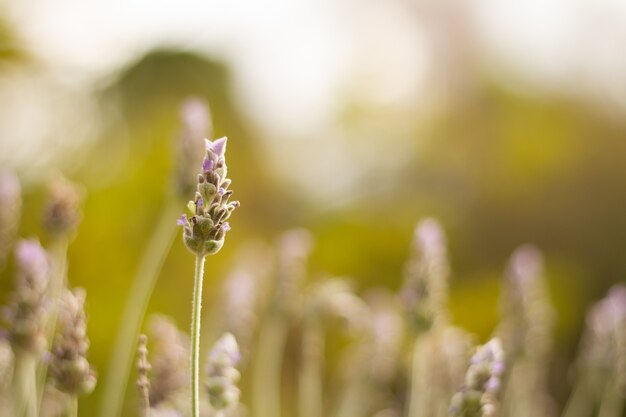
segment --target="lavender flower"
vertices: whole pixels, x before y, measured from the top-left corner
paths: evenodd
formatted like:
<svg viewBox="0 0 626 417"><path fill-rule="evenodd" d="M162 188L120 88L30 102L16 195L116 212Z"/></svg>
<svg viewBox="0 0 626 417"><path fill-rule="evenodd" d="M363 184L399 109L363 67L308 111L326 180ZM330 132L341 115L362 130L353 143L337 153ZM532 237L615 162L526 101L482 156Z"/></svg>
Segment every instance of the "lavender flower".
<svg viewBox="0 0 626 417"><path fill-rule="evenodd" d="M22 200L21 199L21 187L18 179L11 171L0 171L0 267L2 267L13 243L17 235L21 211Z"/></svg>
<svg viewBox="0 0 626 417"><path fill-rule="evenodd" d="M87 337L86 315L84 310L85 298L85 291L81 289L75 289L71 291L66 289L62 296L59 313L59 330L51 350L49 374L52 384L61 391L73 395L86 394L91 392L96 384L96 375L86 358L89 347L89 341Z"/></svg>
<svg viewBox="0 0 626 417"><path fill-rule="evenodd" d="M417 330L428 330L434 325L447 323L447 311L446 306L448 294L448 279L449 271L446 247L445 236L439 224L433 219L428 218L421 221L416 227L413 242L412 255L406 267L406 274L403 288L401 292L401 298L409 314L410 320Z"/></svg>
<svg viewBox="0 0 626 417"><path fill-rule="evenodd" d="M172 403L176 395L185 389L189 377L188 348L188 336L177 328L172 319L162 315L155 315L150 318L148 329L152 346L152 371L150 397L150 403L154 408L164 403Z"/></svg>
<svg viewBox="0 0 626 417"><path fill-rule="evenodd" d="M350 330L362 331L369 327L370 323L370 311L366 304L357 296L353 292L348 282L343 279L336 278L334 279L328 279L314 285L310 293L309 299L305 306L307 319L312 320L321 320L329 318L338 318L344 322Z"/></svg>
<svg viewBox="0 0 626 417"><path fill-rule="evenodd" d="M499 407L499 396L501 385L501 377L504 371L504 354L499 339L495 338L479 347L471 359L465 378L465 382L459 391L454 395L450 409L450 416L469 417L494 417L498 415Z"/></svg>
<svg viewBox="0 0 626 417"><path fill-rule="evenodd" d="M82 198L82 190L62 176L57 176L49 185L49 193L47 202L44 209L43 218L43 222L46 229L52 236L69 236L75 231L81 219L80 207Z"/></svg>
<svg viewBox="0 0 626 417"><path fill-rule="evenodd" d="M292 229L282 234L279 239L278 244L278 265L277 279L274 297L274 307L277 311L288 312L292 312L296 307L298 294L299 290L307 276L306 263L313 244L313 238L310 232L304 229Z"/></svg>
<svg viewBox="0 0 626 417"><path fill-rule="evenodd" d="M9 335L11 343L14 349L37 354L42 353L47 344L46 335L47 306L46 293L50 277L49 263L47 254L36 239L19 241L16 248L16 262L18 271L16 289L12 297L12 301L6 312L6 318L9 323Z"/></svg>
<svg viewBox="0 0 626 417"><path fill-rule="evenodd" d="M209 396L209 400L214 409L221 410L232 407L238 404L240 393L239 389L236 384L240 378L240 374L235 367L238 363L240 359L239 349L235 338L232 334L227 333L218 340L214 345L208 356L206 386Z"/></svg>
<svg viewBox="0 0 626 417"><path fill-rule="evenodd" d="M189 220L184 214L177 223L183 227L183 240L188 249L199 256L214 254L218 252L223 245L226 232L231 229L227 220L235 209L239 206L239 202L235 201L231 202L228 201L233 192L227 189L231 182L227 177L227 168L225 157L227 138L223 137L214 141L205 140L206 144L206 155L202 165L202 174L199 175L195 200L190 202L188 206L193 215Z"/></svg>
<svg viewBox="0 0 626 417"><path fill-rule="evenodd" d="M180 110L180 117L182 124L182 130L176 143L177 147L177 164L176 187L178 195L183 196L188 196L194 191L196 184L194 179L195 173L195 169L201 162L201 157L196 150L201 146L203 138L212 136L212 122L209 108L205 102L196 98L189 98L182 103Z"/></svg>

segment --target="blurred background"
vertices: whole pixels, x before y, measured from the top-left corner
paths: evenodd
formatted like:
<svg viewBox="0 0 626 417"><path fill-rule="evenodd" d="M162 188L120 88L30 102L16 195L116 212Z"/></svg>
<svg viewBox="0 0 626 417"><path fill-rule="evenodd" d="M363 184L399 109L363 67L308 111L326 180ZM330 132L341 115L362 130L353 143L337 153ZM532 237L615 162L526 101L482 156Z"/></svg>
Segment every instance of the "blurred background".
<svg viewBox="0 0 626 417"><path fill-rule="evenodd" d="M556 375L565 375L582 328L585 308L626 275L626 163L626 3L620 0L454 1L450 0L228 1L126 1L123 7L105 0L5 1L0 3L0 167L16 171L23 183L25 203L20 235L26 237L41 234L42 188L57 171L84 185L87 192L83 221L69 254L69 282L87 289L92 359L102 378L123 306L139 257L171 189L175 140L180 131L179 106L186 97L195 96L210 103L216 137L229 135L228 159L235 196L243 205L233 216L228 240L221 254L208 260L205 305L211 306L239 248L252 238L271 242L285 229L301 225L317 237L310 268L313 273L352 276L360 290L372 286L399 289L415 223L425 215L439 218L447 233L453 274L451 306L455 321L485 339L497 322L499 288L508 255L521 243L532 242L544 251L552 299L558 310ZM194 259L177 239L168 257L149 309L174 316L182 328L188 327ZM4 270L0 289L3 302L13 285L13 275ZM569 389L565 379L554 382L554 396L563 399ZM97 404L101 389L83 401L85 416Z"/></svg>

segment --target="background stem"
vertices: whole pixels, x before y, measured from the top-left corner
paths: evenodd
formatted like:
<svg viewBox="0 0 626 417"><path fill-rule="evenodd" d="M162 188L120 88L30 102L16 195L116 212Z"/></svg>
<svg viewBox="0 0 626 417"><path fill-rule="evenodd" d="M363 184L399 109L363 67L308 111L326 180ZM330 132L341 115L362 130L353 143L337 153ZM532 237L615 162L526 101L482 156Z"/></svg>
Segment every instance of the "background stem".
<svg viewBox="0 0 626 417"><path fill-rule="evenodd" d="M100 406L100 417L117 417L121 415L124 398L135 352L136 341L144 318L147 307L160 272L174 239L177 229L175 220L180 209L177 199L173 199L165 207L141 259L136 277L133 281L120 323L108 370L106 383Z"/></svg>
<svg viewBox="0 0 626 417"><path fill-rule="evenodd" d="M324 337L322 327L318 320L314 318L309 323L305 324L304 334L303 332L302 365L299 381L299 417L322 417L323 413L322 371L324 348Z"/></svg>

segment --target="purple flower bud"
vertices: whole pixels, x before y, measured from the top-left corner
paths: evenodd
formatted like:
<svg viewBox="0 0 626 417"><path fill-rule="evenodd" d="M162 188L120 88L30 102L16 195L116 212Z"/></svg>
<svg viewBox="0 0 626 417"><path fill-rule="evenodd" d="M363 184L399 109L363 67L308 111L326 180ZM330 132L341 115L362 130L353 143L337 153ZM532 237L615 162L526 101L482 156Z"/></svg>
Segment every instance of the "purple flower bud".
<svg viewBox="0 0 626 417"><path fill-rule="evenodd" d="M197 202L196 203L196 208L197 212L201 212L203 208L204 204L204 202L202 198L199 198Z"/></svg>
<svg viewBox="0 0 626 417"><path fill-rule="evenodd" d="M225 189L222 187L220 187L218 191L218 194L221 196L223 196L225 192Z"/></svg>
<svg viewBox="0 0 626 417"><path fill-rule="evenodd" d="M188 222L187 216L184 214L183 213L177 221L177 225L180 226L185 226Z"/></svg>
<svg viewBox="0 0 626 417"><path fill-rule="evenodd" d="M203 169L203 172L207 173L213 170L214 166L214 161L208 158L205 158L202 165Z"/></svg>
<svg viewBox="0 0 626 417"><path fill-rule="evenodd" d="M228 222L224 222L226 223L223 223L222 228L224 231L225 232L227 232L232 229L231 228Z"/></svg>
<svg viewBox="0 0 626 417"><path fill-rule="evenodd" d="M207 152L208 151L215 153L219 158L224 156L225 154L227 141L227 137L223 137L210 142L207 138L205 140Z"/></svg>

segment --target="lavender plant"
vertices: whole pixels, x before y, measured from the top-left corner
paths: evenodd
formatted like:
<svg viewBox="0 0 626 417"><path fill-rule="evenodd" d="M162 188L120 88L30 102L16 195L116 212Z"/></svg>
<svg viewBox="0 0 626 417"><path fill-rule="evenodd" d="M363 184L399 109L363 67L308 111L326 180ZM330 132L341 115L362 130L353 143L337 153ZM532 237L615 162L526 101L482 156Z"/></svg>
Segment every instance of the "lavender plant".
<svg viewBox="0 0 626 417"><path fill-rule="evenodd" d="M231 182L227 177L227 168L225 157L227 137L212 141L206 140L206 155L202 165L202 172L198 177L197 191L195 199L189 203L189 209L193 215L189 219L183 214L179 220L178 224L183 227L183 240L187 248L196 255L196 262L192 311L191 338L192 417L198 417L200 412L199 383L199 359L201 319L201 304L205 256L217 253L223 245L226 232L230 229L228 219L232 213L239 205L238 201L229 202L232 191L227 189Z"/></svg>
<svg viewBox="0 0 626 417"><path fill-rule="evenodd" d="M208 356L207 367L206 389L209 397L209 401L214 411L214 416L217 417L223 416L225 411L236 406L239 401L240 391L236 384L239 380L240 376L239 371L235 368L240 359L239 349L235 338L232 334L228 333L220 338L214 345Z"/></svg>
<svg viewBox="0 0 626 417"><path fill-rule="evenodd" d="M86 292L80 288L72 291L66 289L61 298L59 313L59 330L55 338L50 352L49 365L49 375L52 385L68 396L68 416L74 417L78 416L78 395L91 393L96 384L96 376L86 357L89 349L89 341L86 334L86 316L84 310Z"/></svg>

